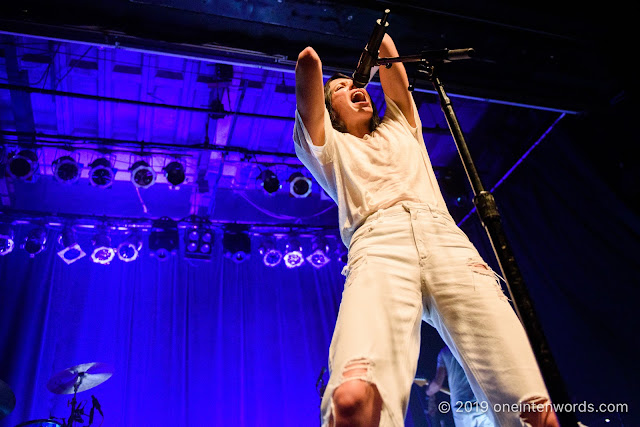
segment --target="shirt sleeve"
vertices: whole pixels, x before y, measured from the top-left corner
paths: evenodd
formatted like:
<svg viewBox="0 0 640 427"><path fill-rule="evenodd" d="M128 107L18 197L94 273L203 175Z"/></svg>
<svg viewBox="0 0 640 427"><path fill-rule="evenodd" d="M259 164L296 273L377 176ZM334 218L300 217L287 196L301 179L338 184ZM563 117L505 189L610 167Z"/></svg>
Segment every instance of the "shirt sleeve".
<svg viewBox="0 0 640 427"><path fill-rule="evenodd" d="M336 138L338 138L337 131L332 127L328 112L325 110L324 119L325 139L325 143L322 147L314 145L308 132L297 110L295 114L295 122L293 136L295 151L297 156L303 164L310 172L319 184L334 201L338 201L336 176L334 168Z"/></svg>
<svg viewBox="0 0 640 427"><path fill-rule="evenodd" d="M413 109L414 120L416 124L416 127L412 127L398 106L392 99L385 95L386 109L383 119L383 121L388 120L397 122L410 131L413 136L420 142L422 139L422 126L417 107L413 98L413 96L410 97Z"/></svg>
<svg viewBox="0 0 640 427"><path fill-rule="evenodd" d="M308 162L315 162L321 165L325 165L333 161L335 139L335 130L331 124L328 112L325 107L324 116L324 128L325 138L324 145L320 146L314 145L308 132L301 118L297 109L295 113L295 122L293 136L296 153L306 167Z"/></svg>

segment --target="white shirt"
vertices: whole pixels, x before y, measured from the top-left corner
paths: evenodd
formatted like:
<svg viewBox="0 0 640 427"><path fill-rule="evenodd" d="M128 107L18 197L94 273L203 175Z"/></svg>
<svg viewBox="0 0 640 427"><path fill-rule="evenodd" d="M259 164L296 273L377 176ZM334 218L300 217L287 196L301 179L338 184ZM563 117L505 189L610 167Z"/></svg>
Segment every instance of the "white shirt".
<svg viewBox="0 0 640 427"><path fill-rule="evenodd" d="M324 113L325 145L314 146L297 110L293 136L297 156L308 169L319 184L337 204L339 209L339 222L342 241L348 247L353 233L372 213L404 201L423 203L447 210L441 193L423 140L421 123L414 103L413 108L416 127L411 127L397 105L390 98L385 97L387 107L384 117L375 131L362 138L336 131L331 124L328 111Z"/></svg>

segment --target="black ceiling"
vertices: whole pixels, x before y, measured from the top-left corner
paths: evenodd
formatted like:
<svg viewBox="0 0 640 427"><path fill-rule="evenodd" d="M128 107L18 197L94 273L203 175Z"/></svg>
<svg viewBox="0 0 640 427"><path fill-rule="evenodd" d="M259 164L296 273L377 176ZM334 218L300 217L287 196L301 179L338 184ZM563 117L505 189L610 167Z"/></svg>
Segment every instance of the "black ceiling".
<svg viewBox="0 0 640 427"><path fill-rule="evenodd" d="M194 45L211 44L277 55L295 62L298 52L307 45L312 44L323 58L324 65L339 69L352 69L378 18L387 7L391 10L389 32L394 38L402 55L416 54L425 49L475 48L477 56L463 65L453 63L446 66L444 82L451 91L471 96L576 111L587 111L607 104L623 89L622 54L628 59L628 39L623 37L631 28L624 23L631 14L609 2L605 8L599 3L519 2L498 1L488 2L402 1L367 1L324 1L272 0L268 1L178 0L63 0L52 2L26 1L2 2L1 29L52 35L52 31L63 37L70 27L89 27L99 33L116 32L145 39L186 43ZM430 85L418 79L418 85Z"/></svg>

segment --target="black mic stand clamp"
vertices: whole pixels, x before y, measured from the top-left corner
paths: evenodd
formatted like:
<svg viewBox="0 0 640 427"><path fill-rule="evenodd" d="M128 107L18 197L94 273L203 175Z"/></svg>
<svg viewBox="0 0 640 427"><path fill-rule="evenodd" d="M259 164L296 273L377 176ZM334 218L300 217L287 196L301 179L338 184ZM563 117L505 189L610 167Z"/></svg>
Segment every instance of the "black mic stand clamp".
<svg viewBox="0 0 640 427"><path fill-rule="evenodd" d="M572 408L571 403L541 327L534 310L528 291L525 286L523 278L503 229L499 212L493 195L485 190L475 167L450 100L438 75L438 65L452 61L470 58L474 53L473 49L442 50L424 51L417 55L389 58L378 58L377 65L384 65L388 67L397 62L418 62L418 72L425 75L433 85L440 99L440 105L445 116L474 194L474 201L478 214L489 237L516 311L524 327L552 402L568 410L555 412L562 427L579 425L575 413L567 409Z"/></svg>

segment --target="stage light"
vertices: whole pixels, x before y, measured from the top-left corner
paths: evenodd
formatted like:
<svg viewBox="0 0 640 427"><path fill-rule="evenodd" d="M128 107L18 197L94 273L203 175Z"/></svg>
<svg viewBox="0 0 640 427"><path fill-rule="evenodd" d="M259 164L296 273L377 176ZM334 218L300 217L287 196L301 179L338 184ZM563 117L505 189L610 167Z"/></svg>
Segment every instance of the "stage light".
<svg viewBox="0 0 640 427"><path fill-rule="evenodd" d="M287 268L296 268L301 266L304 262L304 257L301 245L297 238L290 238L286 245L285 250L285 254L283 259Z"/></svg>
<svg viewBox="0 0 640 427"><path fill-rule="evenodd" d="M342 264L347 264L348 262L348 252L346 248L342 243L343 242L339 241L336 249L334 253L335 253L335 257L336 261Z"/></svg>
<svg viewBox="0 0 640 427"><path fill-rule="evenodd" d="M58 238L58 244L61 248L56 254L68 265L86 256L86 254L79 245L76 240L74 230L70 227L65 227L60 234Z"/></svg>
<svg viewBox="0 0 640 427"><path fill-rule="evenodd" d="M10 175L16 178L24 180L30 180L38 169L38 158L36 153L31 150L22 150L8 159L9 166L8 171Z"/></svg>
<svg viewBox="0 0 640 427"><path fill-rule="evenodd" d="M76 182L80 178L81 170L82 166L75 161L72 157L68 156L62 156L54 161L52 164L54 178L58 181L66 184L70 184Z"/></svg>
<svg viewBox="0 0 640 427"><path fill-rule="evenodd" d="M115 172L110 162L105 158L98 158L89 165L90 168L89 177L90 184L99 188L107 188L111 186L114 180Z"/></svg>
<svg viewBox="0 0 640 427"><path fill-rule="evenodd" d="M142 188L148 188L154 184L156 179L156 173L146 161L141 160L134 163L130 169L131 173L131 180L133 184L137 187Z"/></svg>
<svg viewBox="0 0 640 427"><path fill-rule="evenodd" d="M101 231L95 235L92 239L92 243L94 247L91 257L94 262L98 264L107 265L113 260L116 254L116 250L111 246L111 239L106 231Z"/></svg>
<svg viewBox="0 0 640 427"><path fill-rule="evenodd" d="M230 224L225 227L223 238L223 246L224 256L232 260L237 263L241 263L250 257L251 249L251 242L250 237L248 234L249 226L234 224Z"/></svg>
<svg viewBox="0 0 640 427"><path fill-rule="evenodd" d="M306 259L312 266L316 268L320 268L324 266L331 261L328 255L330 250L329 245L327 241L324 237L318 237L314 239L312 246L312 252Z"/></svg>
<svg viewBox="0 0 640 427"><path fill-rule="evenodd" d="M270 170L266 169L259 174L257 181L262 188L269 194L272 194L278 191L282 187L279 180L275 173Z"/></svg>
<svg viewBox="0 0 640 427"><path fill-rule="evenodd" d="M167 180L175 189L179 189L177 187L185 181L185 171L184 167L180 162L176 161L172 161L163 168L164 173Z"/></svg>
<svg viewBox="0 0 640 427"><path fill-rule="evenodd" d="M11 253L14 248L15 241L14 238L14 232L10 224L2 223L0 226L0 257Z"/></svg>
<svg viewBox="0 0 640 427"><path fill-rule="evenodd" d="M296 172L291 174L288 180L290 189L290 193L293 197L298 198L304 198L311 194L312 184L312 180L305 176L300 172Z"/></svg>
<svg viewBox="0 0 640 427"><path fill-rule="evenodd" d="M21 246L30 256L32 258L34 257L45 249L47 233L44 227L40 226L31 230L27 235L24 241Z"/></svg>
<svg viewBox="0 0 640 427"><path fill-rule="evenodd" d="M168 259L172 254L176 254L179 243L179 235L177 222L167 217L163 217L154 221L153 224L152 231L149 238L149 243L150 255L157 257L158 260L163 261Z"/></svg>
<svg viewBox="0 0 640 427"><path fill-rule="evenodd" d="M262 257L264 264L269 267L274 267L278 265L282 260L283 256L282 252L277 249L275 242L272 238L266 238L262 243L259 249L259 252Z"/></svg>
<svg viewBox="0 0 640 427"><path fill-rule="evenodd" d="M184 256L188 259L192 259L210 261L212 256L214 240L214 231L207 226L197 224L193 224L185 229L184 236L185 249Z"/></svg>
<svg viewBox="0 0 640 427"><path fill-rule="evenodd" d="M116 251L118 258L122 261L127 262L131 262L137 259L142 248L143 243L141 238L137 232L132 232L119 244Z"/></svg>

